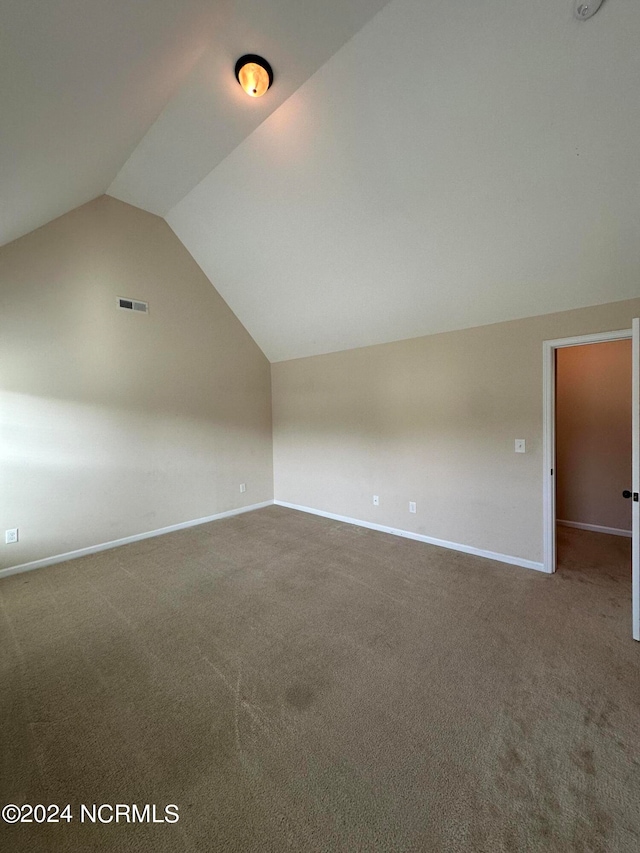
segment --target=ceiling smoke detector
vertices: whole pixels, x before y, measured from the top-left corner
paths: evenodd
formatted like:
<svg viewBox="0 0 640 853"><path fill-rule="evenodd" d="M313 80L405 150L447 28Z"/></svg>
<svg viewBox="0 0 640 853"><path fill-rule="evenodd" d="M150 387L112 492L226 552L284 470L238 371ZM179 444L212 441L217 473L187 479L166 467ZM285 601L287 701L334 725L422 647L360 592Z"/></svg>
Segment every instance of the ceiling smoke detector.
<svg viewBox="0 0 640 853"><path fill-rule="evenodd" d="M579 20L586 20L592 17L599 9L602 4L603 0L576 0L574 8L574 17Z"/></svg>

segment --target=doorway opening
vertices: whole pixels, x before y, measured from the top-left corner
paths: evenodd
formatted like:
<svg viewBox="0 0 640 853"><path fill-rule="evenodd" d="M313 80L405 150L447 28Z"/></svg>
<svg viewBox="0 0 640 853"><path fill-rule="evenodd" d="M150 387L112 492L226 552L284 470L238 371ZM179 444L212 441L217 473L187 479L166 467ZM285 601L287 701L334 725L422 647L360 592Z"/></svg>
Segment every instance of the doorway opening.
<svg viewBox="0 0 640 853"><path fill-rule="evenodd" d="M630 584L632 521L631 503L632 415L632 344L629 338L556 349L555 374L556 396L555 432L556 436L556 533L558 570L605 571Z"/></svg>
<svg viewBox="0 0 640 853"><path fill-rule="evenodd" d="M633 329L608 332L543 342L544 421L543 428L543 532L544 567L547 572L555 572L558 565L558 530L566 544L584 530L591 538L591 543L581 542L588 549L605 544L605 539L593 539L594 533L618 538L617 549L629 553L628 541L631 530L632 606L634 638L640 640L640 472L640 321L633 320ZM595 387L587 390L588 378L580 373L606 373L606 364L620 359L624 352L626 360L627 408L627 426L620 425L618 435L612 436L596 451L611 415L607 410L613 403L615 379L596 376ZM621 346L598 350L596 345L620 342ZM557 392L563 393L563 401L558 405ZM570 400L565 400L568 387ZM613 442L623 447L611 447Z"/></svg>
<svg viewBox="0 0 640 853"><path fill-rule="evenodd" d="M628 340L632 340L632 330L628 329L549 341L543 343L544 427L543 442L544 472L544 567L547 572L555 572L557 565L557 536L556 527L557 515L556 500L557 496L556 443L556 384L557 352L561 349L586 346L594 344Z"/></svg>

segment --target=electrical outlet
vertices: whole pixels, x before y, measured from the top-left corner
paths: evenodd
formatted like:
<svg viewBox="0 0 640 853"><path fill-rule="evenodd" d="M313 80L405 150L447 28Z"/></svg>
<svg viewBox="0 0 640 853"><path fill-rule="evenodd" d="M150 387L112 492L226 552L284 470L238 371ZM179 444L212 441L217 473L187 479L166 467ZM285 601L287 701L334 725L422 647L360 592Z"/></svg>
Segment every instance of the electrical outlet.
<svg viewBox="0 0 640 853"><path fill-rule="evenodd" d="M416 502L409 502L409 512L411 513L415 513L417 512L416 507Z"/></svg>
<svg viewBox="0 0 640 853"><path fill-rule="evenodd" d="M525 440L523 439L516 439L515 442L515 452L518 453L524 453L526 452L525 445Z"/></svg>
<svg viewBox="0 0 640 853"><path fill-rule="evenodd" d="M246 485L247 484L243 483L241 484L240 485L240 492L242 493L246 492Z"/></svg>
<svg viewBox="0 0 640 853"><path fill-rule="evenodd" d="M5 531L5 544L10 544L18 542L18 528L14 529L10 529Z"/></svg>
<svg viewBox="0 0 640 853"><path fill-rule="evenodd" d="M374 495L373 498L373 505L375 506L379 506L379 497L378 495Z"/></svg>

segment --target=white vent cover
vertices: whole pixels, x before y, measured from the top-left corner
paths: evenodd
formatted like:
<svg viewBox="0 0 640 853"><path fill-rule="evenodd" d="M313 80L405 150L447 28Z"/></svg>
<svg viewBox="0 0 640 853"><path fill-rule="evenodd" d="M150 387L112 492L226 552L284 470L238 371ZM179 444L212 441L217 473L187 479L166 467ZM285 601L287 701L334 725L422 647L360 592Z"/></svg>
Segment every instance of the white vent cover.
<svg viewBox="0 0 640 853"><path fill-rule="evenodd" d="M117 302L117 307L124 310L133 311L144 313L149 313L148 303L130 298L126 298L118 297Z"/></svg>

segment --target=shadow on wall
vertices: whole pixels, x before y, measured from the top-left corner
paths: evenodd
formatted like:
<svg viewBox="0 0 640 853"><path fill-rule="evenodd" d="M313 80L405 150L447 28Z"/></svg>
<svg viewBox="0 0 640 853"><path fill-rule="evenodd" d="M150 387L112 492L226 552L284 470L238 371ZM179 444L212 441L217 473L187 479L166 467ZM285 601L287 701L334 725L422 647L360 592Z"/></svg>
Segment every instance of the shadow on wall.
<svg viewBox="0 0 640 853"><path fill-rule="evenodd" d="M0 249L2 308L0 312L1 415L3 422L0 523L20 528L20 542L3 550L0 559L12 566L264 501L272 497L270 369L267 360L163 219L104 195ZM117 309L118 297L136 298L150 303L148 316ZM247 493L240 494L239 483L247 482Z"/></svg>
<svg viewBox="0 0 640 853"><path fill-rule="evenodd" d="M272 471L264 460L270 460L271 436L256 423L206 420L167 413L136 411L0 391L0 410L3 414L0 469L3 486L0 501L0 516L6 528L20 527L20 544L4 549L0 568L85 547L267 500L272 499ZM239 482L249 483L247 493L239 493Z"/></svg>

